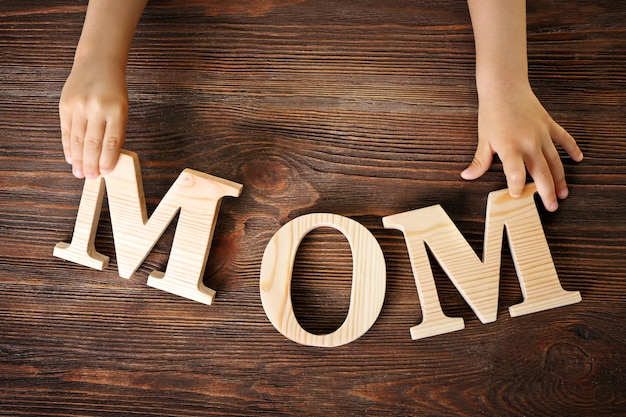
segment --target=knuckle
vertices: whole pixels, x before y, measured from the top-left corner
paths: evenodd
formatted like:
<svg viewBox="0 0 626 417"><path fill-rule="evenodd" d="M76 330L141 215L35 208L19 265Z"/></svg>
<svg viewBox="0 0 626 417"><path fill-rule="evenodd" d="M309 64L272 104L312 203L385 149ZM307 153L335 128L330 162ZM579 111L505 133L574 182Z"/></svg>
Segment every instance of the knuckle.
<svg viewBox="0 0 626 417"><path fill-rule="evenodd" d="M115 117L122 115L127 112L128 106L127 100L116 98L100 98L102 99L93 100L91 104L93 111L95 111Z"/></svg>
<svg viewBox="0 0 626 417"><path fill-rule="evenodd" d="M484 166L483 162L477 157L474 157L472 161L472 164L476 166L476 167L483 168Z"/></svg>
<svg viewBox="0 0 626 417"><path fill-rule="evenodd" d="M83 96L74 96L68 97L62 96L59 102L59 108L61 113L72 113L78 111L83 111L85 108L88 102L87 98Z"/></svg>
<svg viewBox="0 0 626 417"><path fill-rule="evenodd" d="M82 146L84 142L84 137L80 135L76 134L74 135L72 135L71 140L72 144L76 145L80 145Z"/></svg>
<svg viewBox="0 0 626 417"><path fill-rule="evenodd" d="M537 180L542 181L540 180L546 181L552 178L552 174L548 167L540 167L536 172L534 176Z"/></svg>
<svg viewBox="0 0 626 417"><path fill-rule="evenodd" d="M556 153L552 153L547 156L547 160L550 165L553 166L557 167L562 165L560 156L559 154L555 152Z"/></svg>
<svg viewBox="0 0 626 417"><path fill-rule="evenodd" d="M62 98L59 103L59 109L61 114L81 113L90 117L100 116L105 118L108 117L116 117L114 118L124 117L128 111L128 101L125 99L97 96L78 96L80 97Z"/></svg>
<svg viewBox="0 0 626 417"><path fill-rule="evenodd" d="M94 136L89 136L91 137L86 138L84 144L85 148L92 149L99 149L101 145L101 142L99 138Z"/></svg>
<svg viewBox="0 0 626 417"><path fill-rule="evenodd" d="M103 148L107 150L115 150L120 148L123 142L122 138L117 136L110 136L106 137L103 143Z"/></svg>
<svg viewBox="0 0 626 417"><path fill-rule="evenodd" d="M59 112L62 114L67 112L71 112L72 107L73 107L72 103L74 103L72 101L63 96L62 96L60 100L59 101Z"/></svg>
<svg viewBox="0 0 626 417"><path fill-rule="evenodd" d="M526 173L521 170L517 169L511 169L505 173L506 177L507 177L508 181L515 183L519 183L526 180Z"/></svg>

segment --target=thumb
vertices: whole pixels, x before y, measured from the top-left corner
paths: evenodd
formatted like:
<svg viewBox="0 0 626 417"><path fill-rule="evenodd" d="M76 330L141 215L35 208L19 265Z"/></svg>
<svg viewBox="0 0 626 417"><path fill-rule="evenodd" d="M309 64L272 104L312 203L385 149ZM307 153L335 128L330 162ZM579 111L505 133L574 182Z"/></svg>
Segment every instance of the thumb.
<svg viewBox="0 0 626 417"><path fill-rule="evenodd" d="M484 174L488 170L492 163L494 154L491 149L489 145L484 145L479 141L473 160L465 170L461 172L461 177L466 180L473 180L478 178Z"/></svg>

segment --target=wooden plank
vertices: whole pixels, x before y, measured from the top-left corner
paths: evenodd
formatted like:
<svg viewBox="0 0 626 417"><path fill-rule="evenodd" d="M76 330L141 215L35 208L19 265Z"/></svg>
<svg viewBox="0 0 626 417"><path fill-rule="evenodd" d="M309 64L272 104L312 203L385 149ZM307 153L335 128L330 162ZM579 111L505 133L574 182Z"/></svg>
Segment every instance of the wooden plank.
<svg viewBox="0 0 626 417"><path fill-rule="evenodd" d="M626 414L626 299L624 295L626 234L624 141L626 56L625 3L612 1L528 1L530 74L533 88L545 107L577 140L586 156L583 164L564 163L571 194L554 214L538 211L563 289L582 293L581 303L518 317L510 317L507 308L524 300L508 246L503 247L497 321L483 325L435 261L431 262L443 313L465 320L464 331L413 341L408 330L423 318L403 234L383 227L381 217L440 204L477 254L483 246L487 194L506 187L499 163L477 182L465 183L458 175L472 157L475 145L477 100L474 83L474 49L465 1L264 1L243 3L151 0L137 31L127 73L130 103L126 148L140 155L148 215L186 167L243 184L242 194L222 205L202 283L218 292L212 307L146 286L148 273L167 268L175 230L168 228L137 272L128 280L119 278L115 256L105 271L95 271L51 256L56 242L70 241L84 182L74 179L61 153L58 100L82 25L85 4L61 0L4 1L0 17L0 271L0 415L73 416L132 415L139 416L349 416L353 415L456 416L618 416ZM272 236L289 221L310 213L334 213L358 221L374 235L385 257L387 281L385 303L373 327L356 341L331 349L303 346L280 335L265 315L260 296L259 280L263 253ZM292 279L292 306L304 329L314 334L328 334L341 325L348 312L353 260L346 238L334 229L313 231L298 248ZM114 254L111 212L105 199L94 249L101 253Z"/></svg>

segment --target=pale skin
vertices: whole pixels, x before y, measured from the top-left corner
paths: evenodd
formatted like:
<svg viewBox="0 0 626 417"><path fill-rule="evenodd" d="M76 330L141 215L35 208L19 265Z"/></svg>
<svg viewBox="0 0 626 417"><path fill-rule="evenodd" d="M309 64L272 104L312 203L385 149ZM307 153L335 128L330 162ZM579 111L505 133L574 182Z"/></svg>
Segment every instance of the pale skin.
<svg viewBox="0 0 626 417"><path fill-rule="evenodd" d="M502 162L508 188L513 197L520 196L525 185L527 171L533 179L546 210L555 211L558 207L558 199L566 199L568 192L563 165L555 144L560 145L574 161L581 161L583 156L574 139L550 117L533 92L529 83L526 44L526 0L468 0L476 46L476 78L479 100L478 129L478 143L473 162L461 173L462 179L471 180L481 177L490 167L496 153ZM128 97L125 79L126 66L133 35L147 0L90 0L83 30L77 49L72 70L64 86L60 101L60 113L63 149L66 160L71 164L74 175L79 178L93 178L111 171L114 167L124 142L128 110Z"/></svg>
<svg viewBox="0 0 626 417"><path fill-rule="evenodd" d="M111 171L114 167L124 142L128 110L128 97L125 78L126 67L131 43L136 26L148 0L90 0L81 37L77 47L73 66L62 92L60 102L60 117L62 141L65 158L71 165L74 175L79 178L93 178Z"/></svg>
<svg viewBox="0 0 626 417"><path fill-rule="evenodd" d="M573 160L579 162L584 157L572 136L552 119L532 91L528 77L526 38L526 0L468 0L476 47L476 78L479 100L478 131L478 145L473 161L461 174L464 179L473 180L483 175L492 163L494 154L498 154L502 163L510 194L514 197L520 196L526 182L526 169L533 179L545 208L550 211L558 210L558 199L566 199L568 192L563 165L555 145L559 144Z"/></svg>

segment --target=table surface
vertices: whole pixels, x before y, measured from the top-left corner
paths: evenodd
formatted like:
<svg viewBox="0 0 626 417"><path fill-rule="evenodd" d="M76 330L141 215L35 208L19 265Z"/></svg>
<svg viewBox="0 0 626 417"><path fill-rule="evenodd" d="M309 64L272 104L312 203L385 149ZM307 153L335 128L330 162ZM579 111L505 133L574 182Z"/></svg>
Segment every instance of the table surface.
<svg viewBox="0 0 626 417"><path fill-rule="evenodd" d="M150 3L136 31L127 73L130 107L126 148L139 154L148 211L152 212L182 170L188 167L242 184L241 197L223 199L203 282L218 293L211 307L146 286L148 273L166 268L176 223L172 223L131 279L119 278L106 201L98 228L96 249L112 258L110 266L101 272L51 256L56 242L70 241L84 182L73 177L62 157L57 109L60 92L70 70L85 11L85 3L62 0L4 1L0 13L0 389L0 414L48 416L256 416L613 416L626 415L626 143L626 3L604 0L528 1L528 42L531 82L537 95L551 115L575 137L586 155L582 164L563 159L571 194L554 214L537 207L562 287L582 293L582 303L512 318L507 309L523 299L508 246L503 248L498 320L483 325L435 261L431 262L444 313L465 319L465 330L413 341L408 330L421 321L421 308L402 233L382 227L382 217L440 203L478 255L482 252L487 194L506 187L498 161L482 179L468 183L458 176L474 154L477 132L477 101L474 78L474 46L467 5L464 1L280 0L239 1L157 0ZM377 321L365 335L350 344L334 348L307 347L284 338L268 321L260 299L259 278L263 252L271 237L288 221L315 212L339 214L357 221L373 234L382 248L387 268L386 300ZM352 270L351 251L345 238L333 229L320 228L304 238L294 265L291 296L300 325L312 333L327 334L341 325L348 309Z"/></svg>

